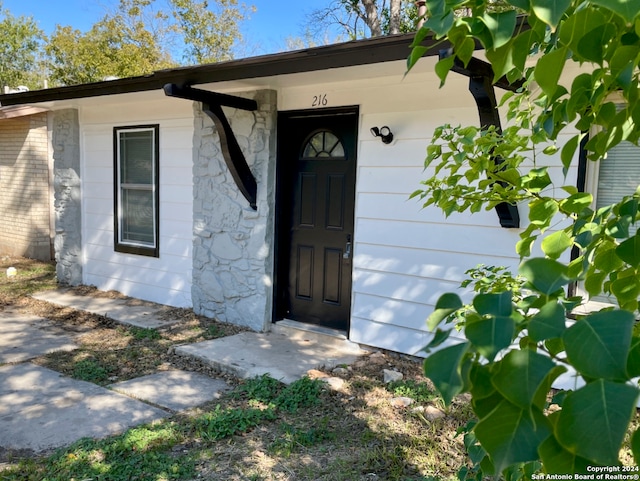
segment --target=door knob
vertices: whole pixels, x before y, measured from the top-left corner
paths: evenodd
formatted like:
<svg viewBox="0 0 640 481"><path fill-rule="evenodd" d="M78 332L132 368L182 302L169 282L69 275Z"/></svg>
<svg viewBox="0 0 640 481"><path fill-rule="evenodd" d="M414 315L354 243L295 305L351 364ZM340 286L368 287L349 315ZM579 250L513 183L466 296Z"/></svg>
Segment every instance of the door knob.
<svg viewBox="0 0 640 481"><path fill-rule="evenodd" d="M345 259L349 259L351 256L352 245L351 240L351 235L347 235L347 240L345 248L345 253L344 251L343 258Z"/></svg>

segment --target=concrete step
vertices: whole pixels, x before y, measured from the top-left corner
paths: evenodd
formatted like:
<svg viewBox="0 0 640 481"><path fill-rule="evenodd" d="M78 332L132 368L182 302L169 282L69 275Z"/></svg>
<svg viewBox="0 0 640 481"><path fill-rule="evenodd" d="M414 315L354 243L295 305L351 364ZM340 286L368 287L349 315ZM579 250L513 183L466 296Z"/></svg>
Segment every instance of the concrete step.
<svg viewBox="0 0 640 481"><path fill-rule="evenodd" d="M329 369L342 364L350 365L366 352L355 343L326 333L301 329L285 322L267 333L245 332L232 336L176 347L174 352L178 355L192 357L217 369L241 378L250 378L266 374L287 384L291 383L302 377L311 369L325 368Z"/></svg>

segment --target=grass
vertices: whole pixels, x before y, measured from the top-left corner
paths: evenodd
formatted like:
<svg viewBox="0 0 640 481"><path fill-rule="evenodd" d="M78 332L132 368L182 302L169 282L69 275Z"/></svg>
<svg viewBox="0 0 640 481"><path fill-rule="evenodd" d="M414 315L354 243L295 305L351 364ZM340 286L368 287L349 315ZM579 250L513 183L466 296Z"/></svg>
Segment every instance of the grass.
<svg viewBox="0 0 640 481"><path fill-rule="evenodd" d="M108 371L103 367L94 359L84 359L76 362L73 368L72 376L77 379L94 383L99 384L103 383L108 380Z"/></svg>
<svg viewBox="0 0 640 481"><path fill-rule="evenodd" d="M234 389L212 403L176 415L152 425L140 426L121 435L99 440L85 439L51 454L10 453L0 447L0 479L10 481L98 480L103 481L140 480L205 480L238 481L243 480L394 481L440 479L453 481L460 466L465 463L462 437L456 436L456 430L470 419L470 407L462 400L456 400L448 409L445 417L431 422L411 410L418 405L437 404L431 386L422 376L420 362L400 356L385 355L361 358L340 375L346 380L341 390L330 390L321 381L304 378L288 386L266 376L248 380L227 379ZM50 319L57 325L77 335L78 350L45 355L32 361L66 375L103 385L177 367L217 375L198 363L178 358L171 353L172 346L235 334L239 328L196 316L188 309L168 312L181 320L172 328L148 329L124 327L105 318L58 307L30 298L30 293L55 287L54 265L20 259L5 259L0 269L14 265L18 271L16 278L0 277L0 307L17 309ZM405 374L403 381L383 385L382 369L395 369ZM398 396L412 397L416 402L408 409L392 407L391 400ZM95 296L116 295L83 288L80 292Z"/></svg>

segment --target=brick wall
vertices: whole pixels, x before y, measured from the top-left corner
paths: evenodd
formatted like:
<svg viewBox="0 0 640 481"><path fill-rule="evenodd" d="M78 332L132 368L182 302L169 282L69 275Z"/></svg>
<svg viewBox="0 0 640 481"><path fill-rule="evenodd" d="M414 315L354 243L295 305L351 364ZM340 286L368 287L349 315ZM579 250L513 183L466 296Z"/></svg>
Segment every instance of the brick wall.
<svg viewBox="0 0 640 481"><path fill-rule="evenodd" d="M47 119L47 112L32 115L0 120L0 255L16 255L45 260L51 260L50 198L49 175L49 149Z"/></svg>

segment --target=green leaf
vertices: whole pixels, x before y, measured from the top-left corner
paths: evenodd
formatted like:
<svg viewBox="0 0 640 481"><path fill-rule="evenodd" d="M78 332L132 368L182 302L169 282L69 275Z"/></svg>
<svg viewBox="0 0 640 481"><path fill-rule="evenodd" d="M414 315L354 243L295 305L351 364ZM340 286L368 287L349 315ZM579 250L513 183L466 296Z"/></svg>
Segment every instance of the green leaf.
<svg viewBox="0 0 640 481"><path fill-rule="evenodd" d="M485 13L482 19L489 31L493 40L492 48L496 49L501 47L510 41L516 26L516 18L517 14L515 10L504 11L506 12L494 13Z"/></svg>
<svg viewBox="0 0 640 481"><path fill-rule="evenodd" d="M562 204L562 208L566 211L572 213L580 213L583 209L588 208L591 204L593 200L592 194L585 192L579 192L574 194L563 200Z"/></svg>
<svg viewBox="0 0 640 481"><path fill-rule="evenodd" d="M539 454L545 468L546 473L550 474L587 473L587 466L593 466L593 462L577 456L563 448L553 435L542 442L539 448Z"/></svg>
<svg viewBox="0 0 640 481"><path fill-rule="evenodd" d="M592 314L577 322L564 332L563 339L568 360L577 371L583 375L592 378L600 378L624 381L628 379L626 367L628 354L631 345L632 329L635 318L632 312L619 310L611 310Z"/></svg>
<svg viewBox="0 0 640 481"><path fill-rule="evenodd" d="M531 7L530 0L509 0L508 4L509 3L514 6L521 9L526 11L530 10Z"/></svg>
<svg viewBox="0 0 640 481"><path fill-rule="evenodd" d="M584 285L587 292L591 298L592 298L598 295L602 292L603 283L607 276L607 272L592 272L588 271L585 280Z"/></svg>
<svg viewBox="0 0 640 481"><path fill-rule="evenodd" d="M541 247L544 253L549 257L553 259L558 259L562 253L563 253L573 245L573 240L565 231L561 230L547 236L542 240Z"/></svg>
<svg viewBox="0 0 640 481"><path fill-rule="evenodd" d="M519 171L514 168L510 168L512 169L507 169L499 172L497 177L502 181L505 181L514 186L519 187L521 182L521 175Z"/></svg>
<svg viewBox="0 0 640 481"><path fill-rule="evenodd" d="M423 350L427 352L440 345L448 339L452 329L444 331L438 328L434 334L433 339L429 343Z"/></svg>
<svg viewBox="0 0 640 481"><path fill-rule="evenodd" d="M551 180L548 173L548 170L545 166L541 168L531 169L524 177L523 175L522 185L533 192L540 192L551 184ZM547 202L552 199L539 199L539 201ZM531 203L533 206L534 202Z"/></svg>
<svg viewBox="0 0 640 481"><path fill-rule="evenodd" d="M534 403L540 387L545 385L546 378L557 365L548 357L528 349L511 351L500 361L495 366L495 372L492 377L492 383L504 398L525 411L529 411ZM536 407L542 409L545 405Z"/></svg>
<svg viewBox="0 0 640 481"><path fill-rule="evenodd" d="M535 241L535 237L527 237L518 241L516 245L516 253L522 258L527 257L531 255L531 247L534 241Z"/></svg>
<svg viewBox="0 0 640 481"><path fill-rule="evenodd" d="M633 45L626 46L621 46L616 49L609 63L611 69L611 73L622 87L625 88L629 87L630 79L628 76L629 69L632 69L637 62L637 58L640 51L640 47Z"/></svg>
<svg viewBox="0 0 640 481"><path fill-rule="evenodd" d="M442 396L445 405L449 405L452 399L463 390L464 384L461 373L461 362L469 347L469 343L463 343L442 349L428 356L424 362L424 373L434 384Z"/></svg>
<svg viewBox="0 0 640 481"><path fill-rule="evenodd" d="M618 256L616 252L616 244L612 242L611 243L603 245L603 248L598 251L593 261L593 265L599 270L607 272L611 272L619 270L623 265L623 261Z"/></svg>
<svg viewBox="0 0 640 481"><path fill-rule="evenodd" d="M434 312L427 318L427 325L429 330L433 330L445 319L454 312L463 307L463 303L458 295L453 293L445 293L437 300Z"/></svg>
<svg viewBox="0 0 640 481"><path fill-rule="evenodd" d="M505 75L515 67L513 60L513 56L515 52L515 48L511 42L509 42L499 48L491 49L486 51L486 55L491 64L494 74L494 81L496 81Z"/></svg>
<svg viewBox="0 0 640 481"><path fill-rule="evenodd" d="M580 135L574 135L570 140L566 142L561 151L561 161L563 165L563 174L566 176L569 169L574 158L574 155L577 149L580 138Z"/></svg>
<svg viewBox="0 0 640 481"><path fill-rule="evenodd" d="M551 338L546 340L545 340L544 344L549 353L554 356L565 351L564 344L561 338Z"/></svg>
<svg viewBox="0 0 640 481"><path fill-rule="evenodd" d="M532 224L540 226L548 226L550 223L552 218L559 210L557 202L553 199L548 199L540 198L530 203L529 219Z"/></svg>
<svg viewBox="0 0 640 481"><path fill-rule="evenodd" d="M604 7L618 14L628 23L632 23L639 14L640 12L640 0L591 0L591 3Z"/></svg>
<svg viewBox="0 0 640 481"><path fill-rule="evenodd" d="M509 402L504 400L488 415L479 421L474 430L478 439L491 458L498 474L506 468L516 463L538 460L538 447L552 432L548 421L544 415L536 409L533 410L533 417L529 412L518 407Z"/></svg>
<svg viewBox="0 0 640 481"><path fill-rule="evenodd" d="M416 46L411 49L410 54L407 59L407 70L411 70L415 65L425 54L429 49L428 47L420 46Z"/></svg>
<svg viewBox="0 0 640 481"><path fill-rule="evenodd" d="M464 41L456 48L456 55L463 63L466 66L472 57L475 50L475 44L474 40L470 37L466 37Z"/></svg>
<svg viewBox="0 0 640 481"><path fill-rule="evenodd" d="M559 443L568 451L578 456L603 465L617 465L619 451L633 413L635 409L636 401L640 393L637 388L624 384L599 379L567 395L555 426L555 436Z"/></svg>
<svg viewBox="0 0 640 481"><path fill-rule="evenodd" d="M606 16L599 10L591 8L586 8L577 11L570 15L563 24L559 36L559 41L564 45L571 48L573 51L577 50L577 46L581 39L589 34L595 29L606 23Z"/></svg>
<svg viewBox="0 0 640 481"><path fill-rule="evenodd" d="M633 337L632 340L627 361L627 373L631 378L635 377L640 376L640 337Z"/></svg>
<svg viewBox="0 0 640 481"><path fill-rule="evenodd" d="M552 98L558 87L559 80L565 64L568 52L568 48L564 47L552 51L539 59L534 70L534 76L536 81L545 94Z"/></svg>
<svg viewBox="0 0 640 481"><path fill-rule="evenodd" d="M450 10L442 15L433 14L427 19L423 25L423 27L434 31L437 36L444 36L450 30L454 23L454 12Z"/></svg>
<svg viewBox="0 0 640 481"><path fill-rule="evenodd" d="M465 334L468 340L473 344L477 351L490 361L494 359L497 353L511 345L515 330L515 322L511 317L499 316L489 316L491 317L477 319L472 321L468 320L465 330Z"/></svg>
<svg viewBox="0 0 640 481"><path fill-rule="evenodd" d="M635 275L630 277L619 278L613 281L610 286L611 292L616 298L621 307L627 309L627 303L631 302L636 304L632 304L630 310L635 310L637 305L637 300L640 295L640 280Z"/></svg>
<svg viewBox="0 0 640 481"><path fill-rule="evenodd" d="M640 429L637 429L632 436L631 441L631 447L632 451L636 464L636 465L640 465Z"/></svg>
<svg viewBox="0 0 640 481"><path fill-rule="evenodd" d="M565 309L562 305L555 301L550 301L542 307L539 311L529 322L528 329L531 339L538 342L548 339L561 337L566 327L566 314Z"/></svg>
<svg viewBox="0 0 640 481"><path fill-rule="evenodd" d="M440 78L441 82L440 86L444 85L447 76L451 68L453 67L455 58L454 56L450 56L442 59L437 62L435 66L435 71L439 78Z"/></svg>
<svg viewBox="0 0 640 481"><path fill-rule="evenodd" d="M571 281L567 275L567 267L555 260L543 258L532 258L525 261L520 265L519 272L538 292L547 295L551 295L567 284Z"/></svg>
<svg viewBox="0 0 640 481"><path fill-rule="evenodd" d="M496 390L491 381L491 373L489 367L476 362L474 362L471 367L469 374L469 378L471 385L470 391L475 401L486 398L494 394Z"/></svg>
<svg viewBox="0 0 640 481"><path fill-rule="evenodd" d="M481 315L503 316L507 317L511 315L512 311L512 293L508 291L500 293L478 294L473 300L473 305L477 312Z"/></svg>
<svg viewBox="0 0 640 481"><path fill-rule="evenodd" d="M565 12L571 4L571 0L531 0L531 6L536 17L548 25L554 30L562 18Z"/></svg>
<svg viewBox="0 0 640 481"><path fill-rule="evenodd" d="M616 27L612 24L604 24L594 29L581 38L576 49L580 57L584 60L590 61L602 65L604 50L610 39L614 37L616 33Z"/></svg>
<svg viewBox="0 0 640 481"><path fill-rule="evenodd" d="M621 243L616 249L616 253L618 257L630 265L634 267L640 266L640 235L636 234L636 235L628 239Z"/></svg>

